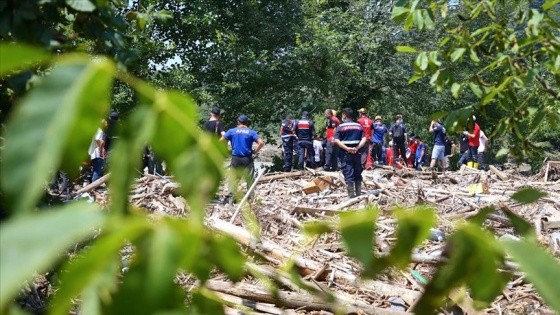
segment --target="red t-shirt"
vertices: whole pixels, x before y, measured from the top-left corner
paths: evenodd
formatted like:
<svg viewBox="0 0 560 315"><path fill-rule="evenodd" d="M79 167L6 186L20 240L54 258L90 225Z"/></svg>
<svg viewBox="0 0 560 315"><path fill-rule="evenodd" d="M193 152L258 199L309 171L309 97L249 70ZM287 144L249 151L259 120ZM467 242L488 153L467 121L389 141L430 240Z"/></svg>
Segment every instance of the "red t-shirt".
<svg viewBox="0 0 560 315"><path fill-rule="evenodd" d="M468 142L469 142L469 146L476 147L478 147L480 143L480 128L478 124L476 123L474 123L474 130L471 132L475 135L474 138L469 137Z"/></svg>
<svg viewBox="0 0 560 315"><path fill-rule="evenodd" d="M373 121L369 118L366 116L362 117L361 116L358 120L358 122L364 129L365 135L367 140L371 142L372 140L372 129Z"/></svg>
<svg viewBox="0 0 560 315"><path fill-rule="evenodd" d="M340 123L339 119L335 116L333 116L329 119L327 119L326 134L327 141L333 141L334 136L337 128L340 124Z"/></svg>

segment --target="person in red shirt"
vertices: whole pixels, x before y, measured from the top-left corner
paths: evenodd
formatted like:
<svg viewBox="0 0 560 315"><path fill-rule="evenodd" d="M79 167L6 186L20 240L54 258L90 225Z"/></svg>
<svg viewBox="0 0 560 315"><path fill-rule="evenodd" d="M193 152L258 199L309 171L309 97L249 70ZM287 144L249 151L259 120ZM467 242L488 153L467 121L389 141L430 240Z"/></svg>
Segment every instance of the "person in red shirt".
<svg viewBox="0 0 560 315"><path fill-rule="evenodd" d="M415 168L416 170L416 161L415 157L416 153L419 143L417 139L416 138L414 133L411 133L410 138L411 138L408 145L408 150L410 150L410 155L407 151L407 166L410 168Z"/></svg>
<svg viewBox="0 0 560 315"><path fill-rule="evenodd" d="M467 157L467 161L474 161L474 162L478 161L478 148L480 144L480 126L476 122L476 117L473 115L467 122L467 130L463 131L464 135L468 136L469 148ZM471 126L472 123L472 128Z"/></svg>
<svg viewBox="0 0 560 315"><path fill-rule="evenodd" d="M389 143L389 147L386 151L386 165L392 166L394 162L394 152L393 143L391 140Z"/></svg>
<svg viewBox="0 0 560 315"><path fill-rule="evenodd" d="M334 137L336 129L340 124L340 120L336 116L332 109L325 110L326 126L326 142L325 159L325 163L323 167L325 171L338 171L338 147L333 144Z"/></svg>
<svg viewBox="0 0 560 315"><path fill-rule="evenodd" d="M358 110L360 117L357 121L363 128L365 133L366 139L366 144L364 147L365 152L362 152L361 157L362 169L370 169L374 166L371 157L372 135L372 131L373 121L367 115L367 111L364 107Z"/></svg>

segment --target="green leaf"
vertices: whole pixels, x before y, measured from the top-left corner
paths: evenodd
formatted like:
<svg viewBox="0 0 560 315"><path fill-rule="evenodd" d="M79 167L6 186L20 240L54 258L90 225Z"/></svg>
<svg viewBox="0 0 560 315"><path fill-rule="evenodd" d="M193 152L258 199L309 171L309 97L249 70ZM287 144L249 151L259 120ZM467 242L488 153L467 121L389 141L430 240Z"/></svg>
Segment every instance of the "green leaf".
<svg viewBox="0 0 560 315"><path fill-rule="evenodd" d="M464 48L457 48L451 53L450 57L452 62L454 62L460 59L466 51L466 49Z"/></svg>
<svg viewBox="0 0 560 315"><path fill-rule="evenodd" d="M460 91L462 87L462 85L456 82L454 82L451 87L451 90L453 97L457 99L459 96Z"/></svg>
<svg viewBox="0 0 560 315"><path fill-rule="evenodd" d="M444 254L449 261L438 269L426 287L424 293L414 308L412 313L425 314L431 313L442 305L451 290L465 285L470 288L471 295L477 306L485 307L491 303L502 291L509 279L509 275L499 270L503 269L504 253L492 234L472 223L468 223L458 228L449 238Z"/></svg>
<svg viewBox="0 0 560 315"><path fill-rule="evenodd" d="M391 264L401 268L406 267L410 261L413 248L417 246L429 236L430 232L430 228L434 226L436 221L434 211L426 207L416 207L408 210L398 209L394 210L397 220L397 240L395 246L391 249L391 253L389 257Z"/></svg>
<svg viewBox="0 0 560 315"><path fill-rule="evenodd" d="M63 268L65 272L61 274L60 281L61 284L50 306L50 314L59 315L68 314L72 306L72 300L81 293L92 294L96 293L91 291L103 286L107 282L114 283L115 279L113 278L118 270L114 268L116 264L120 250L126 241L131 242L144 233L150 228L148 221L141 217L133 218L129 216L125 222L119 217L113 216L106 225L105 235L101 236L92 246L78 257L70 262L67 262ZM89 300L96 297L88 295ZM107 292L103 292L106 298Z"/></svg>
<svg viewBox="0 0 560 315"><path fill-rule="evenodd" d="M40 63L48 61L50 57L48 53L42 50L30 46L1 43L0 46L0 77L17 70L21 70L34 64Z"/></svg>
<svg viewBox="0 0 560 315"><path fill-rule="evenodd" d="M523 240L521 241L505 241L503 244L509 254L513 256L514 260L520 264L520 268L526 275L529 280L544 299L549 306L553 308L556 312L560 312L560 287L557 280L560 279L560 263L548 253L538 244L531 241Z"/></svg>
<svg viewBox="0 0 560 315"><path fill-rule="evenodd" d="M396 49L397 51L402 52L407 52L414 53L418 51L414 48L409 46L397 46Z"/></svg>
<svg viewBox="0 0 560 315"><path fill-rule="evenodd" d="M480 87L477 83L471 82L469 82L469 87L473 93L474 94L478 97L482 97L483 93L482 89Z"/></svg>
<svg viewBox="0 0 560 315"><path fill-rule="evenodd" d="M470 51L470 58L475 64L480 62L480 60L476 52L475 48L471 48Z"/></svg>
<svg viewBox="0 0 560 315"><path fill-rule="evenodd" d="M409 10L408 8L404 7L397 6L395 5L392 10L392 17L394 21L398 24L402 23L407 16L408 16Z"/></svg>
<svg viewBox="0 0 560 315"><path fill-rule="evenodd" d="M109 105L107 101L110 78L115 70L114 64L106 59L98 57L95 61L87 63L88 59L68 60L53 69L50 75L43 80L43 84L31 91L19 106L15 109L7 126L1 176L3 189L8 200L12 202L15 213L22 213L31 211L43 192L45 182L49 179L51 170L57 170L62 160L75 162L74 168L78 169L82 160L88 159L87 154L90 143L97 127L106 113ZM95 95L91 92L105 93L105 95Z"/></svg>
<svg viewBox="0 0 560 315"><path fill-rule="evenodd" d="M535 233L533 228L531 224L526 221L521 217L515 213L505 205L500 205L500 208L509 219L513 226L516 233L526 238L530 238L535 239Z"/></svg>
<svg viewBox="0 0 560 315"><path fill-rule="evenodd" d="M503 148L501 149L497 152L496 157L497 158L501 157L509 153L510 150L507 148Z"/></svg>
<svg viewBox="0 0 560 315"><path fill-rule="evenodd" d="M348 254L356 258L361 262L363 266L370 266L374 260L373 251L375 222L377 215L376 209L367 209L369 210L341 213L340 218L339 229L343 240L347 248Z"/></svg>
<svg viewBox="0 0 560 315"><path fill-rule="evenodd" d="M93 12L96 8L96 6L89 0L66 0L66 4L75 10L81 12Z"/></svg>
<svg viewBox="0 0 560 315"><path fill-rule="evenodd" d="M424 77L423 75L415 75L413 76L409 79L408 84L411 84L420 79Z"/></svg>
<svg viewBox="0 0 560 315"><path fill-rule="evenodd" d="M239 246L235 241L235 240L228 236L220 237L222 236L213 236L210 245L211 256L209 258L224 272L225 272L232 281L240 281L244 273L245 258L242 254Z"/></svg>
<svg viewBox="0 0 560 315"><path fill-rule="evenodd" d="M220 315L224 314L224 308L222 304L220 299L211 291L205 288L200 288L192 291L192 302L190 305L189 314L193 315L200 314L211 314Z"/></svg>
<svg viewBox="0 0 560 315"><path fill-rule="evenodd" d="M0 272L2 276L0 280L0 309L4 309L5 307L17 293L25 280L31 279L35 272L40 273L44 272L58 259L60 254L71 245L89 235L93 234L93 229L102 224L105 216L96 209L95 205L79 202L75 202L62 207L53 208L33 216L13 219L1 226L0 233L0 245L2 253L0 257Z"/></svg>
<svg viewBox="0 0 560 315"><path fill-rule="evenodd" d="M448 112L446 111L438 111L430 116L430 119L433 120L437 120L442 118L448 115Z"/></svg>
<svg viewBox="0 0 560 315"><path fill-rule="evenodd" d="M536 189L531 188L527 188L518 191L511 196L511 198L517 201L524 203L532 203L543 197L545 197L547 194Z"/></svg>
<svg viewBox="0 0 560 315"><path fill-rule="evenodd" d="M557 4L560 3L560 0L547 0L543 5L542 7L544 11L548 11L549 10Z"/></svg>

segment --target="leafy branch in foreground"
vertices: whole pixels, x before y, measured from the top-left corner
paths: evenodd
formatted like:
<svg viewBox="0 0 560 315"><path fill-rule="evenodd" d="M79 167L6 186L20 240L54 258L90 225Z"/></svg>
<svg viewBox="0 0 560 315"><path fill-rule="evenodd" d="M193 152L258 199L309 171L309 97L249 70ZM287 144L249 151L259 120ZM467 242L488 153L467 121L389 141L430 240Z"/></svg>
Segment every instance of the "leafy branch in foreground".
<svg viewBox="0 0 560 315"><path fill-rule="evenodd" d="M510 153L517 157L532 156L537 150L530 140L531 130L536 130L544 121L555 127L560 121L560 49L558 12L560 5L556 0L545 0L539 8L530 7L526 1L462 1L458 5L443 1L401 1L393 8L393 19L399 23L404 22L405 29L433 29L438 22L448 29L446 35L433 50L418 51L411 47L398 47L398 51L418 54L414 63L414 74L409 83L428 77L432 86L439 92L449 90L456 99L462 94L474 94L480 101L473 109L485 114L501 110L506 114L498 123L491 136L513 135L514 142L512 147L504 150L500 154ZM466 108L451 113L445 122L448 130L460 132L473 110ZM459 67L465 71L456 71Z"/></svg>

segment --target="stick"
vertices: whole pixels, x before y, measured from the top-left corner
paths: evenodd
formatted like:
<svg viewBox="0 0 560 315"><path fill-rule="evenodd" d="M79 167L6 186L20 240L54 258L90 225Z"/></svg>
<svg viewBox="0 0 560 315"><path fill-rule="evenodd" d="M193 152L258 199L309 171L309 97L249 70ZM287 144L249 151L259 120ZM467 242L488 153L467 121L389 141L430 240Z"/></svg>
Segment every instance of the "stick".
<svg viewBox="0 0 560 315"><path fill-rule="evenodd" d="M305 172L301 171L297 172L294 172L278 174L266 176L261 178L259 181L270 181L280 179L293 177L297 177L301 176L305 174Z"/></svg>
<svg viewBox="0 0 560 315"><path fill-rule="evenodd" d="M252 185L251 186L247 191L245 195L239 204L234 214L230 220L230 223L233 223L241 209L244 204L252 192L255 188L259 180L264 173L264 171L262 170L260 170L256 180L254 180Z"/></svg>

